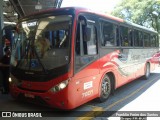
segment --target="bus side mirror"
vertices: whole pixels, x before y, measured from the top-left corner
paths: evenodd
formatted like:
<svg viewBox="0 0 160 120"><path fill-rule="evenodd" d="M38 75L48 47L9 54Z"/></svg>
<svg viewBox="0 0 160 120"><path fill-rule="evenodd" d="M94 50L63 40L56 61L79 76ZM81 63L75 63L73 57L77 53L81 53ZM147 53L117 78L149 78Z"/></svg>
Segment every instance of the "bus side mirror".
<svg viewBox="0 0 160 120"><path fill-rule="evenodd" d="M84 32L85 36L84 40L86 41L90 41L91 37L91 28L88 28L86 25L85 30L85 34Z"/></svg>

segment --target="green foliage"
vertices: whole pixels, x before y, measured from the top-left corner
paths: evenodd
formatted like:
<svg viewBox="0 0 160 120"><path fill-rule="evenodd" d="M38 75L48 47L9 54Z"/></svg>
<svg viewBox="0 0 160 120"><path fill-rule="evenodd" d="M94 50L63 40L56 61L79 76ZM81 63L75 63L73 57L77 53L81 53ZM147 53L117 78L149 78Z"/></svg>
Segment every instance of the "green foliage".
<svg viewBox="0 0 160 120"><path fill-rule="evenodd" d="M151 28L152 28L160 33L160 0L122 0L122 2L116 6L114 10L111 14L113 15L121 18L138 24L141 25ZM158 13L158 16L154 14L154 12Z"/></svg>

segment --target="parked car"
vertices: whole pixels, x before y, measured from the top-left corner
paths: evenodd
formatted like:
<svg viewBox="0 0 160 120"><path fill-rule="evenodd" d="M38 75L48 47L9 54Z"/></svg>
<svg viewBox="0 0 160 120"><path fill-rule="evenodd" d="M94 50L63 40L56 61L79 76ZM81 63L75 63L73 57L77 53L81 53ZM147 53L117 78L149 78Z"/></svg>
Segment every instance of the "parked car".
<svg viewBox="0 0 160 120"><path fill-rule="evenodd" d="M158 52L157 53L153 55L153 62L154 62L160 65L160 51Z"/></svg>

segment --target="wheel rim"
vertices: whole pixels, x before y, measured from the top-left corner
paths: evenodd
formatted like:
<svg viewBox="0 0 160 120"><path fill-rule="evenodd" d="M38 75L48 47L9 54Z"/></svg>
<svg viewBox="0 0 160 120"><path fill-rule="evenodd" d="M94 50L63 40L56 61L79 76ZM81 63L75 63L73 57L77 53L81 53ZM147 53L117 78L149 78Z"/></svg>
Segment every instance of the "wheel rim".
<svg viewBox="0 0 160 120"><path fill-rule="evenodd" d="M104 97L108 97L108 96L110 93L110 89L111 85L110 87L110 81L106 78L107 79L103 80L102 87L102 94Z"/></svg>
<svg viewBox="0 0 160 120"><path fill-rule="evenodd" d="M147 63L146 70L146 76L149 77L150 73L150 68L148 64Z"/></svg>

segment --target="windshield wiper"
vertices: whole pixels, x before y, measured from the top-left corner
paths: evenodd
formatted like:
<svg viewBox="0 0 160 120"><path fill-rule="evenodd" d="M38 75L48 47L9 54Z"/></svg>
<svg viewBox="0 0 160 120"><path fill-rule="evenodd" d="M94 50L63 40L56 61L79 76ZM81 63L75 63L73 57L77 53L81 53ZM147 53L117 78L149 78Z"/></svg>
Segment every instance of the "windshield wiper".
<svg viewBox="0 0 160 120"><path fill-rule="evenodd" d="M36 50L35 49L34 45L32 48L34 53L35 53L36 57L37 57L38 61L42 67L43 71L47 74L47 71L41 61L38 55Z"/></svg>
<svg viewBox="0 0 160 120"><path fill-rule="evenodd" d="M32 69L31 68L31 62L32 58L31 53L29 57L29 52L33 53L32 52L32 50L34 54L35 52L35 55L44 72L47 74L47 71L43 65L36 51L34 45L34 43L33 38L35 37L31 37L25 40L29 40L29 43L25 45L25 49L27 45L27 50L25 50L25 53L23 57L22 55L22 57L18 63L16 67L16 70L22 62L23 61L21 60L26 58L27 60L27 64L29 61L29 65L28 68L29 66L28 70ZM31 43L32 41L33 43Z"/></svg>
<svg viewBox="0 0 160 120"><path fill-rule="evenodd" d="M32 37L31 39L30 37L29 47L28 47L31 51L32 52L33 50L33 54L34 52L37 59L43 70L47 75L47 71L41 61L38 55L36 49L35 51L34 41L34 37ZM30 71L31 65L31 60L32 58L30 53L29 69ZM27 52L27 54L28 54L28 53Z"/></svg>

